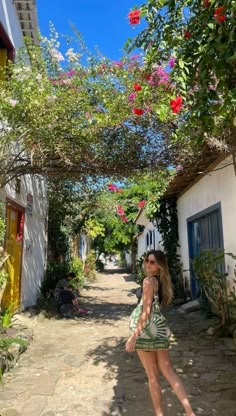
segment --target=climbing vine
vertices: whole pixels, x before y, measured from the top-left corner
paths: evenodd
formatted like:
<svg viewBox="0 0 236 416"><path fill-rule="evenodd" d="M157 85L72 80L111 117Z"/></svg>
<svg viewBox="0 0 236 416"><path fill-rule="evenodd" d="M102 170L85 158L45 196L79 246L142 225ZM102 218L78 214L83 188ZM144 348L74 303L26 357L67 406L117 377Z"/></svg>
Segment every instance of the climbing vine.
<svg viewBox="0 0 236 416"><path fill-rule="evenodd" d="M176 297L183 296L183 288L181 276L181 268L180 257L178 253L179 241L178 227L177 206L176 198L172 198L170 199L162 199L158 201L152 203L152 205L148 207L147 212L148 217L152 220L156 220L157 227L159 232L162 237L162 243L168 260L168 264L172 280L174 291Z"/></svg>

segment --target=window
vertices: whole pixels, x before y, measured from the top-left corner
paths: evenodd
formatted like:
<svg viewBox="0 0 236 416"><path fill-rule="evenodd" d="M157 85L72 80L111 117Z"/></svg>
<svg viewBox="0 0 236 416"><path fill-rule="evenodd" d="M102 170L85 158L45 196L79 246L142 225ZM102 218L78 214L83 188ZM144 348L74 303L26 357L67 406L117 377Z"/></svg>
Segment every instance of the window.
<svg viewBox="0 0 236 416"><path fill-rule="evenodd" d="M152 231L149 231L150 237L149 236L150 242L150 246L152 246L153 240L153 236Z"/></svg>
<svg viewBox="0 0 236 416"><path fill-rule="evenodd" d="M0 79L4 79L5 77L5 72L7 64L7 60L14 60L15 51L12 43L4 27L0 21Z"/></svg>
<svg viewBox="0 0 236 416"><path fill-rule="evenodd" d="M149 244L149 233L147 233L146 236L146 247L148 250Z"/></svg>

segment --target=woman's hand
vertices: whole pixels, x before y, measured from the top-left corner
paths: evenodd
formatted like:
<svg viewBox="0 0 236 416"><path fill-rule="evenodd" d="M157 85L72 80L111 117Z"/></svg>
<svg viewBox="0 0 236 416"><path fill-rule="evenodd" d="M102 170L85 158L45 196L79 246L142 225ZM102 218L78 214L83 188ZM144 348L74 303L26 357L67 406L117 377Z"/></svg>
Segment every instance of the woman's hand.
<svg viewBox="0 0 236 416"><path fill-rule="evenodd" d="M131 352L135 351L135 347L136 339L137 338L136 335L135 336L134 334L130 336L125 345L125 348L127 352Z"/></svg>

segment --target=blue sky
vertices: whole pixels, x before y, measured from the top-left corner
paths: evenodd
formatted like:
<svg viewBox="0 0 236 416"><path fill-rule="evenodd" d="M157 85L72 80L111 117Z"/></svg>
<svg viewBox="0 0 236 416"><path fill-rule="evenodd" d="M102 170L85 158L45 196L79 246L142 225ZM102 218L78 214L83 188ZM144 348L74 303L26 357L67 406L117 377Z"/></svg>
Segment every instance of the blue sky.
<svg viewBox="0 0 236 416"><path fill-rule="evenodd" d="M122 48L124 44L129 37L134 37L141 29L143 25L138 25L133 28L129 23L127 16L129 12L135 5L139 6L144 2L139 0L63 0L37 0L37 5L40 31L43 36L49 35L49 22L52 21L57 31L65 35L71 34L70 23L73 23L82 34L89 49L98 46L103 55L107 56L113 60L118 60L122 55Z"/></svg>

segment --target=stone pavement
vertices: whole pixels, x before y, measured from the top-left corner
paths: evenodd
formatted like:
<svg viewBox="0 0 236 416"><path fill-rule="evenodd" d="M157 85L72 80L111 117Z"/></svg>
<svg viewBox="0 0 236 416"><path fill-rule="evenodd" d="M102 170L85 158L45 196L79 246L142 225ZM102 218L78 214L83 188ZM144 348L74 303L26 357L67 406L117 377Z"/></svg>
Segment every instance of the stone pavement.
<svg viewBox="0 0 236 416"><path fill-rule="evenodd" d="M93 315L75 320L60 320L55 318L29 317L23 315L20 320L34 329L34 339L26 352L22 356L17 366L4 377L4 382L0 389L0 416L149 416L154 415L149 396L147 380L136 353L128 354L123 350L128 333L128 317L136 302L135 291L137 286L126 273L113 273L98 274L98 280L83 291L82 303L94 309ZM206 330L209 325L198 312L187 315L180 314L175 308L167 312L169 323L174 334L171 351L173 365L183 380L190 396L197 415L210 416L236 416L236 350L231 339L215 339L207 335ZM183 415L181 407L165 381L161 379L165 416L176 416Z"/></svg>

